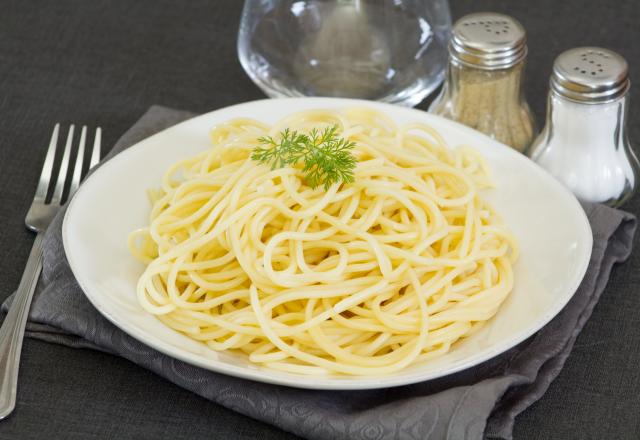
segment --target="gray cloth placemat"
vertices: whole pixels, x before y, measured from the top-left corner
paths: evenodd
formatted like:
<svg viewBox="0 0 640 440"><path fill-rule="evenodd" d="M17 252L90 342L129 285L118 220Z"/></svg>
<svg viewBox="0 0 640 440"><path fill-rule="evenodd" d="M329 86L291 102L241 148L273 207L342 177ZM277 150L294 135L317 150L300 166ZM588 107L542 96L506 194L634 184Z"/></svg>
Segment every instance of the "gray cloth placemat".
<svg viewBox="0 0 640 440"><path fill-rule="evenodd" d="M599 205L585 205L594 235L594 247L588 271L578 291L562 312L532 338L500 356L468 370L440 379L392 389L348 392L303 390L254 382L218 374L195 367L166 356L133 339L102 317L88 301L74 279L63 250L61 234L62 212L56 217L45 238L43 274L37 288L27 327L27 336L73 347L93 348L124 357L203 397L233 410L310 439L446 439L511 438L514 418L543 395L551 382L559 373L579 334L605 287L614 263L624 261L630 254L636 219L631 214ZM114 146L109 157L144 138L193 115L187 112L153 106ZM10 299L2 306L6 311Z"/></svg>

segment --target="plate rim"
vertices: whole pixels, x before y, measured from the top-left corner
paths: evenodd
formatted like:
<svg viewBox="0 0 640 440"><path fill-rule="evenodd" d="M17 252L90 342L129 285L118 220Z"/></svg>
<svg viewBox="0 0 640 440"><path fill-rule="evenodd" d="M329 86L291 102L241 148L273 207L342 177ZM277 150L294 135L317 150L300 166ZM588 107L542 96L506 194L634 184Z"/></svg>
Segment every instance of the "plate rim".
<svg viewBox="0 0 640 440"><path fill-rule="evenodd" d="M126 149L114 155L90 173L69 203L63 218L62 231L63 248L72 273L85 296L101 315L121 330L141 343L170 357L213 372L255 381L304 389L333 390L355 390L388 388L435 380L477 366L513 348L539 331L561 312L577 291L587 271L593 248L593 234L587 215L576 197L542 168L522 154L503 144L469 127L416 108L402 107L380 102L343 98L306 97L262 99L238 103L191 117L138 141ZM135 326L120 319L101 307L97 295L78 272L78 267L73 253L69 252L70 242L69 219L73 213L79 197L91 181L118 162L124 160L144 143L178 126L189 123L196 119L203 119L241 107L249 107L259 104L285 105L293 101L315 103L321 106L341 107L358 106L406 111L422 117L437 119L471 135L483 137L485 141L502 150L500 154L507 154L536 168L547 181L559 191L568 195L581 220L579 227L584 228L587 251L567 290L570 291L543 314L526 330L511 336L498 345L467 357L445 371L400 376L396 375L351 377L313 376L296 375L262 368L250 369L203 357L191 357L187 350L176 350L174 346L147 336ZM265 370L276 375L264 375Z"/></svg>

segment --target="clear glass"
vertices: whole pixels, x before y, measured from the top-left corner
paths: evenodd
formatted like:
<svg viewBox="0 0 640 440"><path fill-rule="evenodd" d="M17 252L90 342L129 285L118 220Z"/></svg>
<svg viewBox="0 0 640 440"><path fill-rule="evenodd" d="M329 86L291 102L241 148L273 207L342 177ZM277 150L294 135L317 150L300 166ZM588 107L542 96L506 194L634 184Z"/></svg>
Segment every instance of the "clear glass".
<svg viewBox="0 0 640 440"><path fill-rule="evenodd" d="M450 37L451 23L448 0L246 0L241 20L238 41L238 52L242 66L255 83L270 97L305 96L326 96L368 99L412 106L420 102L438 86L443 79L447 56L446 46Z"/></svg>
<svg viewBox="0 0 640 440"><path fill-rule="evenodd" d="M473 67L454 62L450 63L447 70L447 77L441 93L432 104L429 111L464 124L522 152L530 145L534 138L536 125L530 108L525 98L523 89L524 75L524 61L505 69L490 70Z"/></svg>
<svg viewBox="0 0 640 440"><path fill-rule="evenodd" d="M626 123L628 103L628 97L623 97L613 102L597 104L576 103L551 92L548 99L545 127L530 148L528 155L566 186L581 200L619 206L625 202L635 191L640 165L627 136Z"/></svg>

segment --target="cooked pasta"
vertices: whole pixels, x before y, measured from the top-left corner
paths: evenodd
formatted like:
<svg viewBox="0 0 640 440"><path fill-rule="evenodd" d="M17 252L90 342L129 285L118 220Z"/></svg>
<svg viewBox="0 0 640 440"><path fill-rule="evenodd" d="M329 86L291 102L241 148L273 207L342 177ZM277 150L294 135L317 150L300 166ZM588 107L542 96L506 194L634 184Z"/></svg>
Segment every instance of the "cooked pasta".
<svg viewBox="0 0 640 440"><path fill-rule="evenodd" d="M149 226L131 233L129 241L130 252L147 265L137 284L137 296L142 307L170 327L217 350L233 350L266 367L301 374L383 375L448 352L455 342L471 334L494 315L513 287L512 264L517 257L517 244L505 225L478 192L492 185L484 160L470 148L448 148L440 134L422 122L399 126L383 114L369 109L352 108L339 111L317 110L292 114L271 126L251 119L235 119L214 127L211 133L212 149L174 164L165 174L160 189L149 191L152 204ZM277 136L285 127L300 132L335 125L341 137L356 143L353 153L357 160L353 183L333 183L329 188L308 186L299 165L272 169L249 158L261 135Z"/></svg>

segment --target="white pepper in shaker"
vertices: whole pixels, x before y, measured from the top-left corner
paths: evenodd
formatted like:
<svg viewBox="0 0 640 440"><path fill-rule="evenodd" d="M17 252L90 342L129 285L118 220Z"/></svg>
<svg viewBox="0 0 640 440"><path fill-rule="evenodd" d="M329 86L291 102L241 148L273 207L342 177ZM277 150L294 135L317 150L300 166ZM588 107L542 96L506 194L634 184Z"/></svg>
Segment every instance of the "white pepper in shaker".
<svg viewBox="0 0 640 440"><path fill-rule="evenodd" d="M619 206L625 202L634 192L640 167L627 136L626 124L629 86L628 65L624 58L611 50L595 47L584 47L567 50L555 59L550 84L545 127L528 152L529 157L552 174L575 194L581 200Z"/></svg>
<svg viewBox="0 0 640 440"><path fill-rule="evenodd" d="M476 129L521 152L529 146L535 135L535 125L533 117L524 95L523 87L525 62L527 53L526 34L522 25L512 17L496 13L483 12L464 16L455 23L452 38L449 45L449 62L446 79L442 91L430 107L429 111L456 121Z"/></svg>

